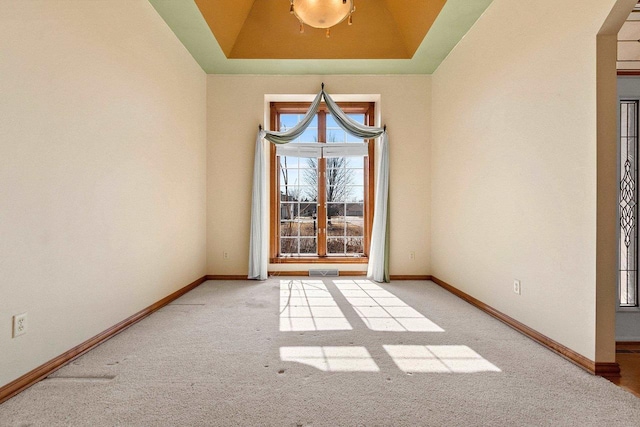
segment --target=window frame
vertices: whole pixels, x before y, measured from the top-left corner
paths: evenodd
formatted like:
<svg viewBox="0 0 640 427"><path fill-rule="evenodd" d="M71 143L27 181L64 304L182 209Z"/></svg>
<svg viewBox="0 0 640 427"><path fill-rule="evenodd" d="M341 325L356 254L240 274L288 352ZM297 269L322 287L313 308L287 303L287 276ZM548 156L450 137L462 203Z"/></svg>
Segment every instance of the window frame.
<svg viewBox="0 0 640 427"><path fill-rule="evenodd" d="M634 217L636 222L634 226L633 238L635 257L635 270L630 270L636 273L635 280L633 285L635 294L635 305L623 305L622 296L622 272L621 268L622 258L622 252L621 242L623 238L620 226L621 224L621 193L620 188L623 165L622 156L622 141L623 137L622 120L622 107L623 103L634 103L635 116L633 117L636 135L633 136L625 135L625 138L635 137L634 145L636 152L640 151L640 143L638 134L640 127L640 98L636 96L622 96L618 98L617 113L617 177L618 181L617 198L617 254L616 307L618 312L640 312L640 299L639 295L640 287L640 280L638 277L638 264L640 261L640 257L637 252L639 240L638 231L638 207L636 204ZM634 197L637 204L639 191L637 185L638 175L637 164L634 167L634 175L636 187Z"/></svg>
<svg viewBox="0 0 640 427"><path fill-rule="evenodd" d="M365 158L364 165L364 253L358 256L323 254L318 254L299 256L281 256L279 249L280 245L280 175L275 144L270 144L269 170L270 184L269 192L270 214L269 262L273 264L298 264L302 263L345 264L368 264L373 221L374 193L375 139L368 139L368 154ZM277 131L280 127L280 114L303 114L307 112L311 104L310 102L270 102L270 128ZM364 114L364 125L375 126L375 102L337 102L338 106L347 114ZM326 143L326 114L330 112L323 101L318 110L318 143ZM326 228L318 227L317 238L317 244L319 249L321 237L326 243L327 237ZM326 218L326 208L318 200L318 217L323 211L323 218ZM325 194L325 180L319 180L318 194ZM326 169L326 159L318 159L318 165Z"/></svg>

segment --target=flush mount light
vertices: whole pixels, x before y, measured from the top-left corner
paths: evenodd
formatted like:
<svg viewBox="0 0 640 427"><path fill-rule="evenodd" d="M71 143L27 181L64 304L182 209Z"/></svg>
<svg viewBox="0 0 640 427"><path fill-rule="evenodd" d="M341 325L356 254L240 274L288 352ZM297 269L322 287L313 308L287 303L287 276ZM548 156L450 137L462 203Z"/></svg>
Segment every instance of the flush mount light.
<svg viewBox="0 0 640 427"><path fill-rule="evenodd" d="M338 24L347 19L350 26L352 23L352 15L355 11L354 0L291 0L290 5L290 13L295 15L298 19L300 23L300 33L304 32L304 26L305 24L315 28L326 29L326 36L330 37L330 28Z"/></svg>

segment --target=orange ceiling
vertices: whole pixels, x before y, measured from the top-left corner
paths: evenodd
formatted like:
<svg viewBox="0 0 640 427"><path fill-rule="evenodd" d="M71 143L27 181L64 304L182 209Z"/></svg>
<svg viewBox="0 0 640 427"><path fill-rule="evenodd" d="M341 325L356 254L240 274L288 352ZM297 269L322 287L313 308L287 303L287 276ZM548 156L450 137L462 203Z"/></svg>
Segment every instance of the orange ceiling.
<svg viewBox="0 0 640 427"><path fill-rule="evenodd" d="M353 25L349 27L345 21L331 28L331 38L326 38L324 30L305 26L305 32L300 34L298 20L289 13L289 0L194 0L227 58L234 59L411 59L447 0L355 0L356 11L353 15Z"/></svg>

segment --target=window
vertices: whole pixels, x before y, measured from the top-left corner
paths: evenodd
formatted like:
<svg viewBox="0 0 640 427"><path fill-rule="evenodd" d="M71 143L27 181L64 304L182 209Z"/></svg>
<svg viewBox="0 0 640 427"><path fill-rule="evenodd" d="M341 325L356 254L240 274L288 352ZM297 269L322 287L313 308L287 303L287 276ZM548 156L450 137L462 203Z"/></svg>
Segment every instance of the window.
<svg viewBox="0 0 640 427"><path fill-rule="evenodd" d="M637 162L638 150L638 110L639 104L638 100L620 100L620 117L619 178L620 182L619 189L619 227L618 231L619 239L619 302L621 307L638 307L638 239L637 220L638 208L637 204L638 196L637 182L638 168Z"/></svg>
<svg viewBox="0 0 640 427"><path fill-rule="evenodd" d="M337 262L348 263L367 262L372 222L374 141L366 141L351 136L339 127L325 105L321 105L311 124L293 144L280 146L271 143L271 174L270 181L271 219L270 259L272 263L295 262ZM271 103L271 128L283 131L294 126L299 122L310 107L310 103ZM343 111L359 122L371 126L374 122L374 103L338 103Z"/></svg>

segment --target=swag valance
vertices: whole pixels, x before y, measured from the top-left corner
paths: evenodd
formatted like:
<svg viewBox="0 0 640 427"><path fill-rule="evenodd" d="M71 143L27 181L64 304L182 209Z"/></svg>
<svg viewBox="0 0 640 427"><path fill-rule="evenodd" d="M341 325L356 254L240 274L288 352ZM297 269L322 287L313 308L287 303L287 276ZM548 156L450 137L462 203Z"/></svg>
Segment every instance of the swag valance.
<svg viewBox="0 0 640 427"><path fill-rule="evenodd" d="M385 127L366 126L355 121L341 110L335 102L324 90L324 83L321 90L317 95L302 120L295 127L283 132L267 130L260 127L256 139L255 148L251 219L249 266L248 278L262 280L267 279L268 261L268 228L265 222L267 215L267 161L263 140L276 144L287 144L299 137L311 123L323 99L328 109L340 127L354 137L366 139L377 139L379 146L379 153L377 168L378 175L375 191L375 204L367 276L378 282L389 282L388 258L389 254L389 221L388 202L389 168L388 136Z"/></svg>

